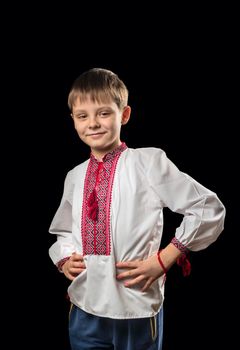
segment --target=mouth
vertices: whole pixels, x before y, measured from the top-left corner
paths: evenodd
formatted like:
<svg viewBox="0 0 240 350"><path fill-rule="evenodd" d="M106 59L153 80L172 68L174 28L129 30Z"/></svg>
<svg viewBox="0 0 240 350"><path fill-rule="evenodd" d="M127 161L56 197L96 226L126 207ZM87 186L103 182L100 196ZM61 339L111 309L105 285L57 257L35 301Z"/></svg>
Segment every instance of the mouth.
<svg viewBox="0 0 240 350"><path fill-rule="evenodd" d="M105 132L98 132L96 133L88 134L87 136L93 137L97 137L105 134Z"/></svg>
<svg viewBox="0 0 240 350"><path fill-rule="evenodd" d="M94 132L96 133L88 134L87 133L87 137L89 137L95 140L96 139L100 139L104 134L105 136L105 132Z"/></svg>

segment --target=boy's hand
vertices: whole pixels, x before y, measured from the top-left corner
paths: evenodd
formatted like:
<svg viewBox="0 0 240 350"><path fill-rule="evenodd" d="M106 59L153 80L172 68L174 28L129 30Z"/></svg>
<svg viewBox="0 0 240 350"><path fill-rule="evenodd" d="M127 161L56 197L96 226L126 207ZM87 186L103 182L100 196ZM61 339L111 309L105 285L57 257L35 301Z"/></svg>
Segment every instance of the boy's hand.
<svg viewBox="0 0 240 350"><path fill-rule="evenodd" d="M115 267L128 270L117 275L118 280L124 279L128 279L124 282L124 286L131 287L143 282L145 282L141 290L143 292L147 290L151 285L154 281L164 274L164 272L159 264L158 259L156 254L144 260L140 261L139 260L123 262L118 262Z"/></svg>
<svg viewBox="0 0 240 350"><path fill-rule="evenodd" d="M82 255L75 253L73 253L71 257L66 261L62 267L62 270L65 276L72 281L73 280L86 268Z"/></svg>
<svg viewBox="0 0 240 350"><path fill-rule="evenodd" d="M144 292L151 286L154 281L164 274L164 272L158 261L157 252L155 255L151 256L145 260L139 261L139 260L123 262L118 262L116 265L117 268L127 269L128 270L117 275L117 279L121 280L122 279L127 278L129 279L123 283L127 287L131 287L141 283L141 284L145 282L141 290ZM161 250L161 258L167 271L174 264L181 255L181 251L177 248L171 243Z"/></svg>

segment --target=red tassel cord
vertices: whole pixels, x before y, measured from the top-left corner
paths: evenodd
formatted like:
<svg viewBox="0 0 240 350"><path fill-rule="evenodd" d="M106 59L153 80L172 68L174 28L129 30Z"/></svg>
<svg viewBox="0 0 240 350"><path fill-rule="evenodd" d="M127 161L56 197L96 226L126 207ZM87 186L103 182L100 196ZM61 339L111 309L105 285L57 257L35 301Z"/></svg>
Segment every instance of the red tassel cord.
<svg viewBox="0 0 240 350"><path fill-rule="evenodd" d="M100 181L100 176L103 166L103 162L99 162L98 167L96 173L96 180L95 187L90 195L88 200L89 216L93 221L97 221L98 213L99 210L97 196L96 188L97 188Z"/></svg>
<svg viewBox="0 0 240 350"><path fill-rule="evenodd" d="M191 271L191 264L189 260L187 258L186 254L183 254L179 259L178 257L177 263L182 269L183 276L185 277L190 275Z"/></svg>
<svg viewBox="0 0 240 350"><path fill-rule="evenodd" d="M93 189L92 193L91 193L89 198L88 201L89 214L88 214L90 218L94 221L98 220L97 219L98 211L98 207L97 196L96 189Z"/></svg>

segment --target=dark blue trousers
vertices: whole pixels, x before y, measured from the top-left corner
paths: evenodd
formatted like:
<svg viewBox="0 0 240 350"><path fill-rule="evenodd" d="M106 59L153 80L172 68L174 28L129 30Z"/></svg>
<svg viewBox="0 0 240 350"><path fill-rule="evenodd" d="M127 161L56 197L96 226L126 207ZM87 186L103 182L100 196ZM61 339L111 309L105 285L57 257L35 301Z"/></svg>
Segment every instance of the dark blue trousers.
<svg viewBox="0 0 240 350"><path fill-rule="evenodd" d="M113 319L95 316L84 311L73 305L69 317L69 333L71 346L72 350L87 350L91 349L97 350L101 349L122 350L162 350L163 325L163 309L155 317L136 319Z"/></svg>

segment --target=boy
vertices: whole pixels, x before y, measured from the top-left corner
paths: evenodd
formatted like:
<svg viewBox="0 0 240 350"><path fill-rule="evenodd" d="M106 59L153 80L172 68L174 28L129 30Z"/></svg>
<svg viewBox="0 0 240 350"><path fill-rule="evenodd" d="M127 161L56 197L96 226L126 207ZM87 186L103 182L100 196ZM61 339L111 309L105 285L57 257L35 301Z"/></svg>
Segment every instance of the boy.
<svg viewBox="0 0 240 350"><path fill-rule="evenodd" d="M57 235L57 240L50 249L50 255L53 261L72 283L67 290L72 304L69 323L70 342L73 350L95 349L141 350L162 349L162 307L164 296L164 282L167 270L176 262L182 264L184 275L191 271L186 255L189 250L197 251L205 248L215 241L223 229L225 213L224 207L216 195L179 170L166 156L165 152L156 148L129 149L120 139L121 126L126 124L130 117L131 109L128 105L128 91L124 83L113 72L103 69L91 69L76 79L69 94L68 103L76 130L81 140L89 146L91 151L90 159L70 170L66 177L63 196L50 228L50 232ZM169 207L172 211L183 214L183 219L172 240L165 248L159 251L163 227L162 211L163 207Z"/></svg>

